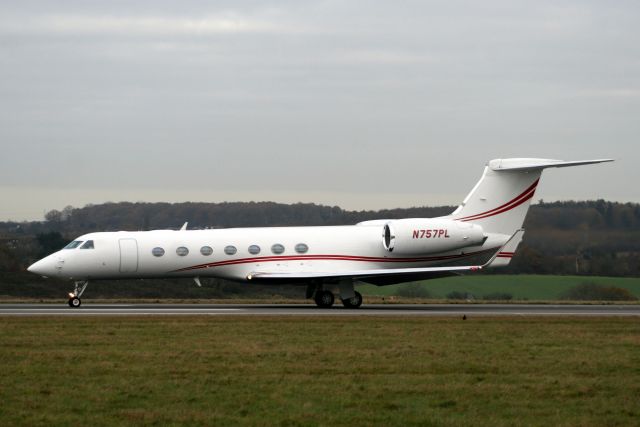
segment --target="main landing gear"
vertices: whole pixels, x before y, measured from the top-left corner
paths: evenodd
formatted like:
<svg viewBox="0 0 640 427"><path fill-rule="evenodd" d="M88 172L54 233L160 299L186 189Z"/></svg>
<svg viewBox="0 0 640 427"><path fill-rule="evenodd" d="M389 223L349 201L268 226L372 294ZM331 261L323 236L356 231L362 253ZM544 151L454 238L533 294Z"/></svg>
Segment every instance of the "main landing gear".
<svg viewBox="0 0 640 427"><path fill-rule="evenodd" d="M334 303L335 298L332 292L327 290L318 290L315 295L314 298L317 306L321 308L330 308Z"/></svg>
<svg viewBox="0 0 640 427"><path fill-rule="evenodd" d="M359 292L355 291L354 292L354 296L350 298L346 299L343 299L342 302L345 308L359 308L362 304L363 300L362 296Z"/></svg>
<svg viewBox="0 0 640 427"><path fill-rule="evenodd" d="M335 301L334 295L331 291L327 290L317 290L314 296L314 300L317 306L321 308L328 308L332 307ZM354 296L350 298L341 299L342 303L345 308L359 308L362 304L362 295L358 292L354 290Z"/></svg>
<svg viewBox="0 0 640 427"><path fill-rule="evenodd" d="M69 293L68 305L73 308L78 308L81 304L80 298L85 290L89 282L88 281L76 281L74 291L75 292Z"/></svg>

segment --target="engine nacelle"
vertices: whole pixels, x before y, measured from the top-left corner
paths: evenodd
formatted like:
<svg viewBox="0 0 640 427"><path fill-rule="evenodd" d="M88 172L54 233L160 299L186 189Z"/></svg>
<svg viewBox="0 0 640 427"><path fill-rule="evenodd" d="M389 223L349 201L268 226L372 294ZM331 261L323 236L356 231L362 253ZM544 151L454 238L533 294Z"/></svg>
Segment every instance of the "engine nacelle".
<svg viewBox="0 0 640 427"><path fill-rule="evenodd" d="M418 255L450 251L467 247L482 245L486 239L485 235L481 226L469 223L444 219L402 219L387 222L383 227L382 239L384 248L388 251L401 255Z"/></svg>

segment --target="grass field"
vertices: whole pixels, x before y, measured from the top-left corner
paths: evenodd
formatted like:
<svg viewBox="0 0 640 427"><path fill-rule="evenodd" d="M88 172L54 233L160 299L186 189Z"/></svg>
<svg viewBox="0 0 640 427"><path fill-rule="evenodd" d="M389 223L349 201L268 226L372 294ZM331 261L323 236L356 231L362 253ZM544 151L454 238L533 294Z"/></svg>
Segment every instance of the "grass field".
<svg viewBox="0 0 640 427"><path fill-rule="evenodd" d="M497 275L469 274L469 275L416 282L430 293L427 299L444 299L450 293L454 291L473 295L477 300L491 294L511 294L514 300L545 301L558 301L569 288L584 283L591 283L628 289L631 293L640 299L640 278L534 275ZM304 297L305 290L303 286L278 287L234 284L229 290L227 284L221 288L209 285L203 278L203 288L197 287L191 279L176 280L100 281L92 282L84 296L89 301L106 300L129 301L144 300L151 301L158 300L203 301L215 299L289 301L305 302ZM67 293L72 289L70 282L41 279L29 273L3 273L0 277L0 301L36 301L41 300L65 302ZM385 297L395 295L403 288L414 284L403 284L383 287L364 285L357 287L363 295ZM242 285L248 288L251 292L235 293Z"/></svg>
<svg viewBox="0 0 640 427"><path fill-rule="evenodd" d="M279 318L216 317L4 318L0 321L0 424L5 425L262 425L633 425L640 419L640 325L635 318L516 318L510 319L472 318L465 321L458 318Z"/></svg>
<svg viewBox="0 0 640 427"><path fill-rule="evenodd" d="M562 294L572 287L584 283L592 283L605 286L613 286L627 289L636 296L640 298L640 278L630 278L586 276L518 275L471 275L460 276L416 282L426 289L432 298L445 298L450 292L455 291L471 294L478 298L494 293L507 293L512 295L514 299L533 300L557 300L561 298ZM407 284L393 286L379 287L371 285L364 285L359 287L360 292L366 295L372 295L387 296L394 295Z"/></svg>

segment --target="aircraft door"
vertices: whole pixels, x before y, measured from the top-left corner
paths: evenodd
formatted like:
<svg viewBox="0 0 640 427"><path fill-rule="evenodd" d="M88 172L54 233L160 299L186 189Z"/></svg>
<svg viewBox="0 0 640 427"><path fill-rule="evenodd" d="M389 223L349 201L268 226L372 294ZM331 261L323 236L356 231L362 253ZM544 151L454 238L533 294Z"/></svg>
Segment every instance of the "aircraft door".
<svg viewBox="0 0 640 427"><path fill-rule="evenodd" d="M138 248L136 239L119 239L120 255L120 273L133 273L137 272L138 268Z"/></svg>

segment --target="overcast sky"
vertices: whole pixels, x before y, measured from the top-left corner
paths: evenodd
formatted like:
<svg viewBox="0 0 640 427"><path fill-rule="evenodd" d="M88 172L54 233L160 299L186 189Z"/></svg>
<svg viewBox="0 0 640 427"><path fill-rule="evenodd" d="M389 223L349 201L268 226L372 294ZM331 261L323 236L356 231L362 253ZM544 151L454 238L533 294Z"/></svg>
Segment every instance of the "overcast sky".
<svg viewBox="0 0 640 427"><path fill-rule="evenodd" d="M535 198L640 201L640 1L425 1L383 2L361 1L126 1L2 1L0 7L0 219L41 219L45 210L109 201L249 201L314 202L354 209L385 208L458 203L474 185L488 159L504 157L536 157L565 159L616 158L616 163L546 171Z"/></svg>

